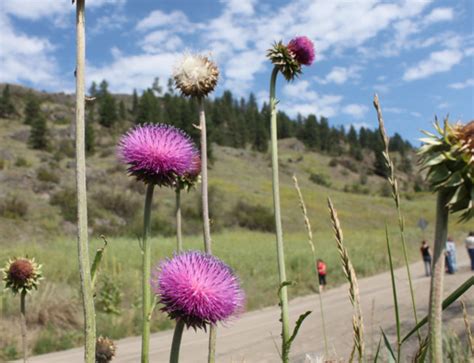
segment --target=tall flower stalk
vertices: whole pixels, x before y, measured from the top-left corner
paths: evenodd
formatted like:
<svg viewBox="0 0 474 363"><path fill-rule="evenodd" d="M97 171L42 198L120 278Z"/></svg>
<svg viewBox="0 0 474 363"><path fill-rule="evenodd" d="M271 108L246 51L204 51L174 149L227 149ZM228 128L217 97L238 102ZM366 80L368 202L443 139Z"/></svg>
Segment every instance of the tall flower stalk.
<svg viewBox="0 0 474 363"><path fill-rule="evenodd" d="M201 187L203 228L204 248L206 253L212 254L212 242L210 228L208 192L208 176L207 139L206 120L204 106L204 100L207 95L214 90L217 84L219 73L218 66L207 57L200 55L186 55L181 62L176 68L174 75L175 84L179 88L183 95L193 97L198 100L199 108L199 124L198 128L201 134L200 142L201 146L201 176L202 182ZM215 363L216 329L215 325L211 325L209 336L208 363Z"/></svg>
<svg viewBox="0 0 474 363"><path fill-rule="evenodd" d="M170 318L176 320L176 324L171 348L170 363L179 363L179 354L182 335L184 328L205 329L209 326L214 326L219 322L223 322L242 311L245 297L240 285L240 281L229 266L210 254L197 251L188 251L174 255L173 259L168 259L160 263L154 271L151 281L152 289L163 306L162 310L168 314Z"/></svg>
<svg viewBox="0 0 474 363"><path fill-rule="evenodd" d="M276 236L277 261L279 274L279 296L281 312L282 334L282 349L281 356L283 362L289 362L289 352L291 343L290 336L287 287L288 283L286 275L283 236L281 216L279 183L278 147L277 138L277 115L276 82L278 74L281 72L287 81L291 81L297 76L302 73L301 68L302 65L311 65L314 59L314 49L313 44L307 37L297 37L285 45L281 42L275 43L272 48L268 51L267 55L274 65L270 81L270 101L269 99L271 118L270 117L271 139L272 169L273 198Z"/></svg>
<svg viewBox="0 0 474 363"><path fill-rule="evenodd" d="M195 170L195 161L199 156L198 151L189 137L182 131L171 126L159 124L145 124L131 130L122 137L119 143L118 150L119 157L128 167L128 172L147 185L144 209L144 217L142 241L142 343L141 363L149 363L149 350L151 307L150 275L151 271L151 245L149 240L151 225L150 223L154 189L156 185L174 187L178 178L182 178Z"/></svg>
<svg viewBox="0 0 474 363"><path fill-rule="evenodd" d="M83 309L84 310L85 362L90 363L95 362L96 328L95 309L94 304L90 268L88 240L87 202L86 179L85 144L85 0L77 0L76 5L76 30L77 34L76 45L76 124L75 128L76 158L76 178L77 200L77 222L79 267L81 284Z"/></svg>
<svg viewBox="0 0 474 363"><path fill-rule="evenodd" d="M20 297L21 330L22 344L23 361L27 363L28 353L27 335L26 312L26 296L34 289L38 289L39 282L42 278L41 266L36 263L34 259L22 258L13 258L8 261L3 269L0 269L4 275L3 280L5 283L5 288L10 290L15 295L19 293Z"/></svg>
<svg viewBox="0 0 474 363"><path fill-rule="evenodd" d="M429 325L429 349L430 361L434 363L442 362L443 357L442 338L442 302L444 271L444 251L448 230L448 219L450 213L461 213L460 220L465 222L470 220L474 215L473 197L474 193L474 120L466 125L459 124L451 125L446 118L442 128L436 119L434 125L437 134L426 132L427 137L422 139L423 144L419 151L422 167L428 170L427 179L433 189L437 192L436 219L433 261L433 271L431 281L429 315L428 319Z"/></svg>

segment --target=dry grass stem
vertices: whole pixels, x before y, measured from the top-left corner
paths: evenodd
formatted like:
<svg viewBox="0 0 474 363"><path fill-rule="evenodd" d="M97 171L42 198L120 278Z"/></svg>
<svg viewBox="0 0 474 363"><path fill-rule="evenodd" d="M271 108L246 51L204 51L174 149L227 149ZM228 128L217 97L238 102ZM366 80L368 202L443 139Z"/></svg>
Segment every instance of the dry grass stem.
<svg viewBox="0 0 474 363"><path fill-rule="evenodd" d="M356 274L352 264L350 260L348 252L343 243L343 234L337 214L337 213L330 198L328 198L328 205L338 250L342 264L343 269L345 276L349 283L349 297L354 310L352 321L354 336L354 347L353 352L351 355L350 361L352 361L355 350L357 350L360 363L363 359L364 355L364 332L359 290Z"/></svg>
<svg viewBox="0 0 474 363"><path fill-rule="evenodd" d="M328 345L325 324L323 304L321 291L319 281L319 277L316 263L317 263L315 246L313 242L313 237L311 225L307 212L307 209L303 197L296 175L293 175L293 179L295 188L297 192L302 213L308 236L308 243L311 249L313 258L312 260L315 277L317 282L317 286L319 298L323 334L325 347L325 356L328 357Z"/></svg>
<svg viewBox="0 0 474 363"><path fill-rule="evenodd" d="M474 341L471 330L468 314L466 306L463 300L459 300L462 307L463 313L463 318L465 326L466 333L469 344L470 350L472 355L474 355Z"/></svg>
<svg viewBox="0 0 474 363"><path fill-rule="evenodd" d="M401 238L405 264L408 277L411 298L413 313L415 321L415 324L418 324L416 305L410 269L408 261L407 251L405 237L405 225L401 210L400 201L400 195L398 183L395 174L395 167L393 162L391 159L389 151L389 144L390 140L386 132L381 108L378 96L379 95L375 94L373 104L377 114L380 135L382 139L384 147L383 155L388 171L387 179L392 189L392 197L395 203L398 215L398 220ZM417 333L419 344L421 344L421 336L419 331Z"/></svg>

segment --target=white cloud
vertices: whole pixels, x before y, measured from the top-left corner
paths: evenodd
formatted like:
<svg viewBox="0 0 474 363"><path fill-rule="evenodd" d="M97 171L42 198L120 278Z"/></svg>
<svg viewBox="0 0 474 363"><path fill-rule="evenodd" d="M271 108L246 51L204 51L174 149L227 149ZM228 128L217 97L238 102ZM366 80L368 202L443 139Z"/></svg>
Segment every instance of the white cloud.
<svg viewBox="0 0 474 363"><path fill-rule="evenodd" d="M256 1L257 0L221 0L221 4L222 3L226 5L228 11L234 14L248 15L252 15L254 12L254 5Z"/></svg>
<svg viewBox="0 0 474 363"><path fill-rule="evenodd" d="M367 112L369 108L365 105L361 104L350 104L343 107L342 112L351 116L357 119L359 119L363 117Z"/></svg>
<svg viewBox="0 0 474 363"><path fill-rule="evenodd" d="M5 13L13 15L17 17L32 20L37 20L44 17L56 17L59 15L63 15L71 13L75 10L75 5L71 5L71 1L55 0L20 0L22 1L14 0L2 0L2 9ZM87 8L98 8L107 5L113 5L120 6L124 4L127 0L87 0Z"/></svg>
<svg viewBox="0 0 474 363"><path fill-rule="evenodd" d="M463 54L460 50L454 49L445 49L445 50L433 52L429 55L429 57L421 61L416 65L406 70L402 78L406 81L411 81L425 78L430 76L433 74L449 71L452 67L459 63L463 58Z"/></svg>
<svg viewBox="0 0 474 363"><path fill-rule="evenodd" d="M412 116L420 118L422 115L421 113L414 111L410 112L410 113Z"/></svg>
<svg viewBox="0 0 474 363"><path fill-rule="evenodd" d="M401 114L406 111L405 109L397 107L384 107L383 110L384 112L397 114Z"/></svg>
<svg viewBox="0 0 474 363"><path fill-rule="evenodd" d="M359 73L361 67L354 66L349 67L333 67L329 73L328 73L324 79L315 78L320 84L334 83L339 85L343 84L350 79L360 78Z"/></svg>
<svg viewBox="0 0 474 363"><path fill-rule="evenodd" d="M155 10L150 13L147 17L143 19L136 25L136 29L140 31L146 31L155 28L167 27L168 29L172 28L173 29L180 28L184 31L192 31L189 29L194 27L186 15L181 11L173 11L169 13L166 13L160 10Z"/></svg>
<svg viewBox="0 0 474 363"><path fill-rule="evenodd" d="M425 18L424 20L426 24L431 24L436 22L447 21L453 20L454 16L453 9L445 7L441 7L443 8L436 8L431 11Z"/></svg>
<svg viewBox="0 0 474 363"><path fill-rule="evenodd" d="M164 50L171 51L176 49L183 48L184 44L180 36L168 32L164 30L156 30L146 35L144 39L140 43L144 51L148 53L160 53Z"/></svg>
<svg viewBox="0 0 474 363"><path fill-rule="evenodd" d="M308 81L303 80L287 84L283 87L283 92L286 96L280 107L283 110L291 116L296 116L298 113L303 115L314 114L320 116L331 117L336 115L339 113L340 103L343 98L342 96L329 94L325 95L321 95L314 91L309 89L310 86Z"/></svg>
<svg viewBox="0 0 474 363"><path fill-rule="evenodd" d="M109 81L111 89L117 92L129 93L133 88L141 89L145 89L150 86L154 78L158 77L162 80L167 80L172 73L173 68L176 63L183 55L179 53L164 53L160 54L147 54L135 56L126 56L116 59L113 63L105 65L101 67L88 67L87 72L87 84L93 81L100 82L103 78Z"/></svg>
<svg viewBox="0 0 474 363"><path fill-rule="evenodd" d="M465 88L474 86L474 78L469 78L464 81L453 83L449 85L450 88L455 89L463 89Z"/></svg>
<svg viewBox="0 0 474 363"><path fill-rule="evenodd" d="M57 64L55 60L52 56L53 46L47 38L31 36L16 31L8 18L5 14L0 13L0 31L2 42L0 49L0 81L5 82L19 83L24 82L30 82L37 85L39 84L58 85L57 68Z"/></svg>

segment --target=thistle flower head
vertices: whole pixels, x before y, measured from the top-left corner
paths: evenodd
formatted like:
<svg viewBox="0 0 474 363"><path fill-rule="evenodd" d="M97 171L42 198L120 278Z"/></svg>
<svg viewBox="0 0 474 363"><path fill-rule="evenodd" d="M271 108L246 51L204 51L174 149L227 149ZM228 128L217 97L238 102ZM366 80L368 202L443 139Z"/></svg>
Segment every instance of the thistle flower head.
<svg viewBox="0 0 474 363"><path fill-rule="evenodd" d="M472 197L474 190L474 120L466 125L459 124L455 125L451 125L446 118L442 128L436 119L434 126L438 134L423 132L428 136L420 140L424 143L419 151L421 164L423 168L428 170L427 179L435 191L442 190L447 193L448 201L447 206L452 213L457 212L461 212L461 220L466 221L470 219L474 216L474 202Z"/></svg>
<svg viewBox="0 0 474 363"><path fill-rule="evenodd" d="M128 132L120 139L118 147L118 155L121 160L128 165L128 172L139 180L152 184L171 186L175 183L177 177L182 177L195 172L196 168L195 164L199 154L192 140L182 131L172 126L160 124L148 124L137 126Z"/></svg>
<svg viewBox="0 0 474 363"><path fill-rule="evenodd" d="M290 81L302 73L301 65L311 65L314 60L315 55L314 52L314 45L307 37L301 36L293 39L286 45L281 41L274 43L273 47L268 50L267 56L283 75L287 81Z"/></svg>
<svg viewBox="0 0 474 363"><path fill-rule="evenodd" d="M173 77L176 85L184 95L189 96L204 97L214 90L218 80L219 70L216 64L207 57L202 55L194 55L190 54L184 56L183 60L179 63L174 72Z"/></svg>
<svg viewBox="0 0 474 363"><path fill-rule="evenodd" d="M164 306L162 310L168 313L171 319L182 319L188 327L205 329L207 324L214 325L218 322L226 321L232 316L242 311L244 300L244 294L240 287L239 281L229 266L214 256L197 251L188 251L176 255L170 259L166 259L153 270L151 283L153 291L157 295Z"/></svg>
<svg viewBox="0 0 474 363"><path fill-rule="evenodd" d="M6 284L6 288L11 290L15 294L20 293L27 293L34 289L37 289L39 282L42 278L41 266L36 263L34 259L22 258L15 258L9 259L2 271L4 275L3 280Z"/></svg>
<svg viewBox="0 0 474 363"><path fill-rule="evenodd" d="M111 361L115 356L116 351L116 347L113 341L109 338L101 336L97 338L96 345L96 363L107 363Z"/></svg>
<svg viewBox="0 0 474 363"><path fill-rule="evenodd" d="M312 64L314 60L315 56L314 47L313 43L310 39L305 36L300 36L291 40L288 44L288 49L293 55L297 62L303 65L307 65L308 66Z"/></svg>

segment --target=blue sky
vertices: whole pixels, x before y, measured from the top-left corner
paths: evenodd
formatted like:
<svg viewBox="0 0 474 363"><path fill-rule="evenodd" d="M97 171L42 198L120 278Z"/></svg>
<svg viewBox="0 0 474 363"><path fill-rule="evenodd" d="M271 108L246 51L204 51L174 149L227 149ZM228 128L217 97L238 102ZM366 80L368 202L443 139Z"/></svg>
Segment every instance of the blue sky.
<svg viewBox="0 0 474 363"><path fill-rule="evenodd" d="M449 113L451 120L469 121L474 118L474 24L473 19L474 1L408 0L404 1L360 0L295 0L291 1L247 0L87 0L87 82L106 78L113 92L131 93L134 88L141 90L151 85L154 77L160 77L164 85L184 52L201 52L212 55L220 67L222 75L216 95L229 88L236 96L247 96L252 91L261 103L268 98L268 84L271 67L264 55L274 40L287 41L296 35L306 35L315 41L316 61L296 82L288 84L281 79L278 88L280 107L291 115L312 113L327 116L332 124L375 127L376 119L371 103L375 91L379 93L389 133L397 131L414 143L420 135L419 130L429 128L435 114L441 117ZM70 0L0 0L0 81L21 84L44 90L71 92L74 88L75 45L74 10Z"/></svg>

